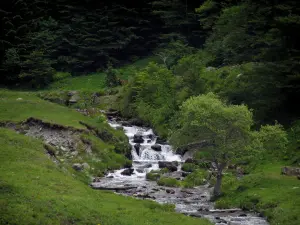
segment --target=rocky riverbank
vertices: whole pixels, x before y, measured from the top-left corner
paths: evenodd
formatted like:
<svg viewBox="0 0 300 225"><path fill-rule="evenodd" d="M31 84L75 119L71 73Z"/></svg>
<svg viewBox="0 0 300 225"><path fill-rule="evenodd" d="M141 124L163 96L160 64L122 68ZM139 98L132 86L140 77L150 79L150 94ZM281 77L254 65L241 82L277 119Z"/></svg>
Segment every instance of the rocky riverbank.
<svg viewBox="0 0 300 225"><path fill-rule="evenodd" d="M168 168L169 172L163 175L178 180L183 180L187 173L180 170L183 162L183 156L174 154L171 146L165 143L160 142L158 137L153 133L152 129L138 126L125 122L117 121L110 116L110 125L116 129L122 129L129 138L129 142L132 147L132 152L133 166L129 169L118 170L108 174L105 178L95 179L91 186L95 189L99 189L112 190L119 194L145 199L149 199L166 204L174 204L177 212L182 213L189 216L206 218L216 224L221 225L229 224L232 225L266 225L268 224L264 218L260 217L254 213L244 212L240 209L232 209L218 210L214 208L214 203L210 201L211 197L212 189L208 184L198 187L193 188L171 187L173 188L160 186L154 181L150 181L146 179L146 174L152 171L156 171L163 168Z"/></svg>

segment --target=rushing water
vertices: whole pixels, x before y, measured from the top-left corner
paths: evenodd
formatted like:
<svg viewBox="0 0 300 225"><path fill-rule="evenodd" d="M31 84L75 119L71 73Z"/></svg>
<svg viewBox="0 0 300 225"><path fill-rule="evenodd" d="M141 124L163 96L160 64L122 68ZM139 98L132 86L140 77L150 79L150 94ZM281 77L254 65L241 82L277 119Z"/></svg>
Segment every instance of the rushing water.
<svg viewBox="0 0 300 225"><path fill-rule="evenodd" d="M158 186L156 182L146 181L146 174L152 170L159 170L159 161L164 162L178 162L177 172L173 172L171 175L181 179L180 172L182 161L182 157L173 153L171 145L166 144L162 144L157 145L157 138L151 129L134 126L123 126L115 121L110 121L109 124L116 129L123 128L125 133L129 137L129 142L132 147L132 154L133 164L130 176L122 175L127 169L118 170L110 173L98 182L91 184L95 188L113 190L118 193L135 197L142 198L152 199L160 203L166 203L175 204L177 212L196 217L203 217L208 219L214 223L220 225L230 224L231 225L268 225L265 219L253 213L244 212L239 209L219 210L214 209L213 203L209 201L212 189L207 186L203 186L189 189L181 188L169 188ZM136 142L142 142L138 146ZM154 146L161 148L157 150Z"/></svg>

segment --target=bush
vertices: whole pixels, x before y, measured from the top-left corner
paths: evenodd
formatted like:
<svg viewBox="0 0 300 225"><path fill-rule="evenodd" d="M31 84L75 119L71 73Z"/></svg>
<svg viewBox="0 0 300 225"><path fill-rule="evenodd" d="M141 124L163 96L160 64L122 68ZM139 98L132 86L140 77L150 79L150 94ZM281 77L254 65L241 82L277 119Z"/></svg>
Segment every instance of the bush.
<svg viewBox="0 0 300 225"><path fill-rule="evenodd" d="M182 167L182 171L189 172L194 172L198 167L198 166L192 163L184 163Z"/></svg>
<svg viewBox="0 0 300 225"><path fill-rule="evenodd" d="M146 179L152 181L156 181L161 178L159 177L162 176L158 173L152 172L146 174Z"/></svg>
<svg viewBox="0 0 300 225"><path fill-rule="evenodd" d="M164 177L162 177L157 181L158 185L162 186L173 187L178 187L180 186L180 182L174 178Z"/></svg>
<svg viewBox="0 0 300 225"><path fill-rule="evenodd" d="M183 184L184 187L189 188L202 185L206 183L207 182L208 172L204 170L199 169L190 174L184 179Z"/></svg>

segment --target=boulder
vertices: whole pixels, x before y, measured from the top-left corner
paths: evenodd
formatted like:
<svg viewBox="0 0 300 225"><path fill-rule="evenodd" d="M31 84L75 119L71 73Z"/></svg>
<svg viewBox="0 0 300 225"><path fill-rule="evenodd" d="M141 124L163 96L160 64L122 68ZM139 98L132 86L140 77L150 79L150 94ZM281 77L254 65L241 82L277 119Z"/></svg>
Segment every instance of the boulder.
<svg viewBox="0 0 300 225"><path fill-rule="evenodd" d="M189 158L185 160L185 163L191 163L195 164L196 162L194 159L190 158Z"/></svg>
<svg viewBox="0 0 300 225"><path fill-rule="evenodd" d="M156 144L152 146L151 145L151 149L155 150L156 151L162 151L161 145L157 144Z"/></svg>
<svg viewBox="0 0 300 225"><path fill-rule="evenodd" d="M147 140L147 143L151 143L153 141L151 140Z"/></svg>
<svg viewBox="0 0 300 225"><path fill-rule="evenodd" d="M165 168L169 169L169 171L173 172L177 171L178 164L179 163L175 161L173 162L159 161L159 168Z"/></svg>
<svg viewBox="0 0 300 225"><path fill-rule="evenodd" d="M135 169L125 169L121 174L121 175L126 176L131 176L133 174L134 170Z"/></svg>
<svg viewBox="0 0 300 225"><path fill-rule="evenodd" d="M158 136L156 142L156 144L160 144L163 145L167 144L167 141L164 139Z"/></svg>
<svg viewBox="0 0 300 225"><path fill-rule="evenodd" d="M69 99L69 103L73 104L77 103L80 99L80 96L78 95L74 95L70 97L72 98Z"/></svg>
<svg viewBox="0 0 300 225"><path fill-rule="evenodd" d="M150 163L146 163L148 164L141 165L136 168L140 169L151 168L152 166L152 164Z"/></svg>
<svg viewBox="0 0 300 225"><path fill-rule="evenodd" d="M134 145L134 149L135 149L137 154L140 155L140 149L141 145L139 143Z"/></svg>
<svg viewBox="0 0 300 225"><path fill-rule="evenodd" d="M76 163L72 165L72 167L74 170L79 171L83 170L83 165L79 163Z"/></svg>
<svg viewBox="0 0 300 225"><path fill-rule="evenodd" d="M133 140L134 143L143 143L144 141L143 136L139 134L135 134Z"/></svg>
<svg viewBox="0 0 300 225"><path fill-rule="evenodd" d="M68 94L69 97L71 97L75 95L78 95L78 91L69 91Z"/></svg>
<svg viewBox="0 0 300 225"><path fill-rule="evenodd" d="M281 170L281 174L289 176L300 176L300 168L294 167L283 167Z"/></svg>
<svg viewBox="0 0 300 225"><path fill-rule="evenodd" d="M154 139L155 135L153 134L149 134L147 137L152 140Z"/></svg>
<svg viewBox="0 0 300 225"><path fill-rule="evenodd" d="M166 193L171 194L175 194L175 191L171 189L166 189Z"/></svg>

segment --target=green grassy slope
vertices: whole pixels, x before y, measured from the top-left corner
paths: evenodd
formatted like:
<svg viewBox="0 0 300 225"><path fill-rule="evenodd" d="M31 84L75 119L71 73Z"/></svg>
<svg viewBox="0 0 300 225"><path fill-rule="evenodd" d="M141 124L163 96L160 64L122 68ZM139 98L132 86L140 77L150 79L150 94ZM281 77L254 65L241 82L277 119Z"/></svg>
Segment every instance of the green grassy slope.
<svg viewBox="0 0 300 225"><path fill-rule="evenodd" d="M265 216L266 216L272 225L300 225L300 181L295 177L284 176L280 174L281 169L285 163L275 162L273 163L269 162L265 162L249 175L246 176L239 181L228 180L224 179L224 188L225 196L217 201L217 206L226 208L231 207L240 207L249 210L253 210L261 212Z"/></svg>
<svg viewBox="0 0 300 225"><path fill-rule="evenodd" d="M94 176L101 176L107 169L118 169L129 163L129 160L124 156L131 150L128 146L128 140L124 133L113 129L105 122L105 118L100 114L97 114L93 117L86 117L72 109L53 103L43 100L36 96L36 93L24 92L16 92L0 89L0 122L13 122L18 124L26 120L31 117L53 124L57 124L67 127L78 128L87 132L81 135L80 140L75 140L78 144L76 149L79 153L78 157L71 158L67 158L59 156L58 159L62 159L65 167L70 168L73 163L82 163L86 162L93 168L95 168L88 172ZM84 147L82 147L82 140L87 140L91 143L93 154L87 154ZM89 132L87 128L80 123L89 124L101 137L96 137L94 132ZM55 149L54 152L58 151L60 149ZM87 178L90 174L85 174ZM82 176L82 174L77 175Z"/></svg>
<svg viewBox="0 0 300 225"><path fill-rule="evenodd" d="M207 221L191 218L172 212L171 207L159 205L151 201L141 200L136 200L132 198L120 196L107 192L93 190L86 185L77 180L70 174L62 170L47 157L43 151L43 144L38 140L25 136L21 135L9 130L0 128L0 144L1 142L0 154L0 224L78 224L125 225L145 224L150 225L209 225Z"/></svg>
<svg viewBox="0 0 300 225"><path fill-rule="evenodd" d="M106 86L105 82L105 78L106 74L104 73L93 73L95 74L84 75L86 76L71 77L61 80L55 82L49 85L48 90L68 90L89 91L98 91L105 88ZM160 63L160 61L158 57L154 56L150 56L143 59L138 60L135 62L129 65L127 65L119 69L119 78L123 80L126 80L131 76L134 69L139 69L145 67L148 63L153 61L154 62Z"/></svg>
<svg viewBox="0 0 300 225"><path fill-rule="evenodd" d="M71 126L77 128L85 128L78 122L87 120L89 119L72 109L55 104L41 99L37 97L35 93L29 92L16 92L0 89L0 121L5 121L20 122L32 117L40 119L44 121L58 124L66 126ZM21 100L17 99L21 98Z"/></svg>

